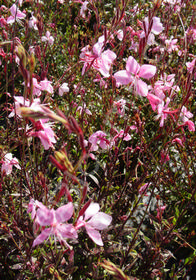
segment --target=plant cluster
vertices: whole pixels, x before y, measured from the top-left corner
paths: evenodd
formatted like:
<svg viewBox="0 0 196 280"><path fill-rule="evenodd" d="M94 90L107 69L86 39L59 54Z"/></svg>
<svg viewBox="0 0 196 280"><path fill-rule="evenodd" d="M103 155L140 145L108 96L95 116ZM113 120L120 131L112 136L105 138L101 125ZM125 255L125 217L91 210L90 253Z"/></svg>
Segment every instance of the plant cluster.
<svg viewBox="0 0 196 280"><path fill-rule="evenodd" d="M0 134L0 162L1 166L0 189L0 275L8 279L141 279L195 279L196 255L196 194L195 181L196 177L195 114L196 107L195 90L196 66L195 45L196 41L195 6L190 0L159 0L149 1L119 0L113 1L83 0L22 0L10 1L4 0L0 7Z"/></svg>

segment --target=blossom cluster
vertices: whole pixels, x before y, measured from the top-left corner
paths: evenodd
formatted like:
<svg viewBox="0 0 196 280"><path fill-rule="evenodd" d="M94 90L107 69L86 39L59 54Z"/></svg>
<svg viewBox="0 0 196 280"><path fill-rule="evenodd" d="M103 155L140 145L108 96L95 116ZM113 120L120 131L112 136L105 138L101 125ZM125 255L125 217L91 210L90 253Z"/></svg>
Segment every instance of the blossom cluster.
<svg viewBox="0 0 196 280"><path fill-rule="evenodd" d="M70 248L70 246L66 240L69 239L78 239L78 232L80 228L85 227L87 233L90 238L98 245L103 246L103 242L99 231L107 228L111 224L112 218L110 215L104 213L99 211L100 207L98 203L91 202L87 208L82 215L79 215L75 223L73 224L67 222L73 217L74 207L72 202L60 207L56 210L52 209L49 209L40 202L31 198L30 204L29 202L27 213L31 213L31 217L34 221L35 228L39 227L41 228L41 232L35 239L33 243L33 247L40 244L45 240L48 240L48 238L54 236L55 240L57 239L59 242L64 244Z"/></svg>

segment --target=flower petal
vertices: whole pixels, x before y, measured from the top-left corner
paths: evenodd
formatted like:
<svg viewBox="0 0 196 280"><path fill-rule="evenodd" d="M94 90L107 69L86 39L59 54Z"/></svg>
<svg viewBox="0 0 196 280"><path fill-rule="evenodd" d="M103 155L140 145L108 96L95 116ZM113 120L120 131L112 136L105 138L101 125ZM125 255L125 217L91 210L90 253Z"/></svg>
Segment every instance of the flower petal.
<svg viewBox="0 0 196 280"><path fill-rule="evenodd" d="M136 60L131 56L129 56L129 57L126 64L126 70L130 73L131 73L135 75L139 72L140 68L140 66Z"/></svg>
<svg viewBox="0 0 196 280"><path fill-rule="evenodd" d="M57 229L59 233L60 233L63 238L73 238L71 239L75 238L74 239L78 238L77 232L75 228L70 224L59 224L61 225L57 225Z"/></svg>
<svg viewBox="0 0 196 280"><path fill-rule="evenodd" d="M86 225L86 228L85 226L88 236L89 234L89 236L97 245L102 246L103 246L103 242L101 236L101 234L96 230Z"/></svg>
<svg viewBox="0 0 196 280"><path fill-rule="evenodd" d="M150 65L142 65L139 72L139 77L146 78L144 79L149 79L153 77L155 75L156 71L156 66Z"/></svg>
<svg viewBox="0 0 196 280"><path fill-rule="evenodd" d="M160 18L156 17L153 17L153 23L151 31L152 32L156 35L160 34L163 30L164 29L162 23L160 22Z"/></svg>
<svg viewBox="0 0 196 280"><path fill-rule="evenodd" d="M107 214L106 214L102 212L99 212L93 216L87 223L87 225L89 225L94 228L100 230L102 230L109 226L112 220L112 217Z"/></svg>
<svg viewBox="0 0 196 280"><path fill-rule="evenodd" d="M1 169L2 173L4 169L6 171L4 172L8 175L11 174L12 170L12 165L11 165L4 163L3 162Z"/></svg>
<svg viewBox="0 0 196 280"><path fill-rule="evenodd" d="M85 212L85 216L84 220L87 220L96 214L97 214L100 208L99 204L97 203L91 203L88 208L87 208Z"/></svg>
<svg viewBox="0 0 196 280"><path fill-rule="evenodd" d="M73 206L72 202L69 202L69 203L63 206L58 208L55 212L55 216L58 223L62 223L69 220L73 214Z"/></svg>
<svg viewBox="0 0 196 280"><path fill-rule="evenodd" d="M43 230L40 235L37 236L33 243L32 247L36 247L34 246L38 245L48 238L50 234L51 230L51 228L46 228L48 229Z"/></svg>
<svg viewBox="0 0 196 280"><path fill-rule="evenodd" d="M195 126L193 122L189 120L184 124L188 125L188 127L189 131L193 131L194 133L195 129Z"/></svg>
<svg viewBox="0 0 196 280"><path fill-rule="evenodd" d="M157 96L153 94L149 93L148 93L147 97L152 107L152 110L155 111L157 107L161 102L162 104L162 100Z"/></svg>
<svg viewBox="0 0 196 280"><path fill-rule="evenodd" d="M112 51L108 50L106 50L97 58L95 60L93 64L93 68L97 69L104 77L109 77L110 75L110 73L109 72L114 59L116 58L116 54Z"/></svg>
<svg viewBox="0 0 196 280"><path fill-rule="evenodd" d="M131 74L125 70L121 70L117 72L114 75L114 77L117 83L117 86L124 85L126 85L132 82L133 80L133 78Z"/></svg>
<svg viewBox="0 0 196 280"><path fill-rule="evenodd" d="M40 208L37 210L36 221L37 223L42 226L48 226L52 224L54 220L54 209L50 210L47 208Z"/></svg>
<svg viewBox="0 0 196 280"><path fill-rule="evenodd" d="M136 83L136 93L139 95L146 97L148 93L148 88L147 84L140 79L138 79Z"/></svg>

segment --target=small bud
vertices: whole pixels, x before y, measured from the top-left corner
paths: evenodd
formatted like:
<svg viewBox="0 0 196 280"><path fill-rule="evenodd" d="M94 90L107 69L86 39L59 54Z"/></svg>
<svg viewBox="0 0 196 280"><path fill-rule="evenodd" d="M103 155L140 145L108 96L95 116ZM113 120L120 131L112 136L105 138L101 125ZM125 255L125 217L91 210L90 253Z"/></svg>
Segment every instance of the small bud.
<svg viewBox="0 0 196 280"><path fill-rule="evenodd" d="M162 3L162 0L154 0L154 7L155 9L159 9Z"/></svg>
<svg viewBox="0 0 196 280"><path fill-rule="evenodd" d="M16 53L20 60L23 67L26 68L27 60L25 50L22 45L18 45L16 48Z"/></svg>
<svg viewBox="0 0 196 280"><path fill-rule="evenodd" d="M73 116L70 116L68 119L70 126L71 130L77 134L78 136L82 136L83 138L83 133L81 128L79 126L77 122Z"/></svg>
<svg viewBox="0 0 196 280"><path fill-rule="evenodd" d="M66 194L69 202L73 202L73 200L69 191L66 184L64 183L63 182L61 188L56 197L56 203L58 203L63 195Z"/></svg>
<svg viewBox="0 0 196 280"><path fill-rule="evenodd" d="M45 115L43 118L43 112L36 111L31 108L27 107L22 107L18 108L18 111L21 116L25 118L32 118L36 120L37 119L47 118L46 117Z"/></svg>
<svg viewBox="0 0 196 280"><path fill-rule="evenodd" d="M64 171L64 167L51 155L49 157L51 162L59 169L62 171Z"/></svg>
<svg viewBox="0 0 196 280"><path fill-rule="evenodd" d="M77 220L78 219L80 219L78 218L84 214L86 210L89 206L91 204L92 200L90 200L92 199L88 200L81 210L79 212Z"/></svg>
<svg viewBox="0 0 196 280"><path fill-rule="evenodd" d="M50 119L50 120L62 122L65 126L66 125L68 124L67 120L56 114L48 108L47 107L43 105L39 105L39 108L33 109L35 108L27 107L22 107L19 109L22 116L23 117L32 118L36 120L37 119Z"/></svg>
<svg viewBox="0 0 196 280"><path fill-rule="evenodd" d="M64 170L68 170L68 172L73 173L74 171L74 169L70 161L69 161L65 151L59 151L61 152L56 151L55 153L55 157L60 164L66 169Z"/></svg>
<svg viewBox="0 0 196 280"><path fill-rule="evenodd" d="M86 197L88 189L87 183L85 181L84 186L82 191L82 195L81 202L80 201L81 205L84 201Z"/></svg>
<svg viewBox="0 0 196 280"><path fill-rule="evenodd" d="M29 68L31 73L33 73L35 68L35 58L33 53L31 53L29 60Z"/></svg>
<svg viewBox="0 0 196 280"><path fill-rule="evenodd" d="M59 280L63 280L62 279L55 267L52 265L49 267L49 271L52 276Z"/></svg>
<svg viewBox="0 0 196 280"><path fill-rule="evenodd" d="M122 280L129 280L130 278L126 275L125 275L123 271L114 264L112 262L105 260L104 259L104 263L100 263L100 264L107 272L115 277L115 279Z"/></svg>

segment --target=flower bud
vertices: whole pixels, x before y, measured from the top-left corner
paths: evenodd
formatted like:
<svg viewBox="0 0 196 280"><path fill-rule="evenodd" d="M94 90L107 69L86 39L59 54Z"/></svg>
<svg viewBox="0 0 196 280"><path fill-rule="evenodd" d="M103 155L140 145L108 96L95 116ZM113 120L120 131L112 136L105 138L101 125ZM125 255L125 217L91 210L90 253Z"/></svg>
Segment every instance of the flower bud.
<svg viewBox="0 0 196 280"><path fill-rule="evenodd" d="M31 53L29 60L29 68L31 73L33 73L35 68L35 58L33 53Z"/></svg>
<svg viewBox="0 0 196 280"><path fill-rule="evenodd" d="M64 170L68 170L68 172L73 173L74 171L74 169L70 161L69 161L65 151L59 151L61 152L56 151L55 153L55 157L60 164L66 169Z"/></svg>
<svg viewBox="0 0 196 280"><path fill-rule="evenodd" d="M114 276L115 279L124 280L129 280L130 278L126 275L125 275L123 271L114 264L112 262L105 260L104 259L104 263L100 263L101 266L109 273Z"/></svg>
<svg viewBox="0 0 196 280"><path fill-rule="evenodd" d="M25 50L22 45L18 45L16 48L16 53L19 58L21 63L24 68L26 68L27 60Z"/></svg>

